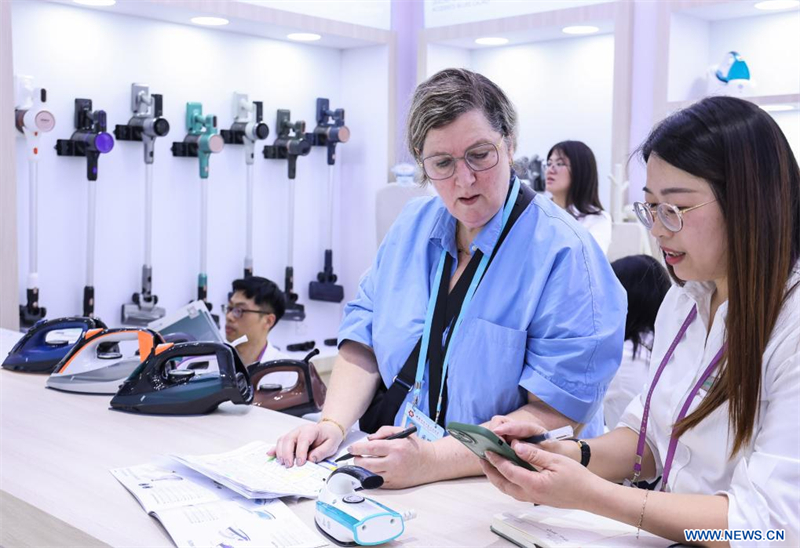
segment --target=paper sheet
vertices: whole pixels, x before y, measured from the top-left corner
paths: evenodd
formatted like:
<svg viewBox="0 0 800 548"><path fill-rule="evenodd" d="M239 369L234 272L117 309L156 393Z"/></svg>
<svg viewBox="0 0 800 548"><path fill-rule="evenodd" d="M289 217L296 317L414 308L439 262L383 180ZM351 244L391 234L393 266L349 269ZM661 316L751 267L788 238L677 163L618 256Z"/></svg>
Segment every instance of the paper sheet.
<svg viewBox="0 0 800 548"><path fill-rule="evenodd" d="M317 496L331 472L329 468L310 462L290 468L286 468L278 463L274 457L268 457L267 452L272 446L263 442L254 442L227 453L199 456L172 456L179 462L213 479L248 498L273 498L281 496L298 496L312 498Z"/></svg>

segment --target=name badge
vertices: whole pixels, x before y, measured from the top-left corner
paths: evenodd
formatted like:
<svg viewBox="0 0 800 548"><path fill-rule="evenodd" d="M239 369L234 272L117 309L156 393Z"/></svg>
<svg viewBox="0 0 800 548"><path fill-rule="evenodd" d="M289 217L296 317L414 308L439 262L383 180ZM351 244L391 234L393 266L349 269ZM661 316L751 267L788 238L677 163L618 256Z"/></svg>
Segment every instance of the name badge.
<svg viewBox="0 0 800 548"><path fill-rule="evenodd" d="M435 441L440 439L444 436L445 432L443 428L422 412L408 401L405 406L404 417L401 427L407 428L412 424L417 427L416 435L421 439L428 441Z"/></svg>

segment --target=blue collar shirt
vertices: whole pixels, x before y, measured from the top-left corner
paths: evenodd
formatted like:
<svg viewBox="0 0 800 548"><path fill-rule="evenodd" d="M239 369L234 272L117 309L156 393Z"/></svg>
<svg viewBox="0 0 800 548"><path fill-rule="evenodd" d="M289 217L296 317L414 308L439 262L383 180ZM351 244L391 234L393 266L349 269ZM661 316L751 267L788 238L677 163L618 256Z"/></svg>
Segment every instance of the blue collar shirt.
<svg viewBox="0 0 800 548"><path fill-rule="evenodd" d="M480 284L453 340L446 382L448 393L447 420L478 424L513 411L527 403L528 392L571 419L586 424L581 437L593 437L603 433L602 398L620 363L627 306L625 292L593 238L570 215L541 195L536 195L514 224ZM442 249L454 257L452 275L457 267L456 222L439 197L415 198L405 207L380 246L372 267L362 276L356 298L346 305L338 341L352 340L373 348L384 385L390 386L422 334L428 305ZM491 254L501 232L502 208L475 237L471 250ZM426 367L418 408L428 415L428 372ZM401 423L404 404L394 419L396 425Z"/></svg>

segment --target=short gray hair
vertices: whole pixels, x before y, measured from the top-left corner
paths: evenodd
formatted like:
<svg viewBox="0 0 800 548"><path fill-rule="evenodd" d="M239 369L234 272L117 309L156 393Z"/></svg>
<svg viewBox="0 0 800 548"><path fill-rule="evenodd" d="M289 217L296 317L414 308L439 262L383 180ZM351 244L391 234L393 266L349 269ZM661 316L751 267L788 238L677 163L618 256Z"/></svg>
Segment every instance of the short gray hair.
<svg viewBox="0 0 800 548"><path fill-rule="evenodd" d="M415 159L419 160L426 136L430 130L446 126L464 113L474 110L480 110L486 117L492 128L501 133L512 150L516 150L517 138L517 115L515 107L502 90L494 83L483 75L464 69L451 68L443 70L430 77L416 88L410 109L407 125L407 138L409 151Z"/></svg>

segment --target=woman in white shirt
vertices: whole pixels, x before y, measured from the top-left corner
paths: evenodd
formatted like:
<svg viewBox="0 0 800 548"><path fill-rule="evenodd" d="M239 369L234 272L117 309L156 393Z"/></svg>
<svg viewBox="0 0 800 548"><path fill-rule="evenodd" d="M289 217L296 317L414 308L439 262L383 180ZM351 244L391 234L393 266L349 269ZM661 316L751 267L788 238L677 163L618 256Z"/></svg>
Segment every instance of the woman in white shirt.
<svg viewBox="0 0 800 548"><path fill-rule="evenodd" d="M784 530L786 546L800 546L800 313L800 170L783 133L769 115L748 101L729 97L710 97L670 116L653 131L640 150L647 164L646 203L636 203L637 214L658 241L677 286L669 291L658 314L648 385L623 413L620 427L587 443L563 440L536 446L516 441L543 430L511 421L496 428L496 433L513 439L514 451L541 471L534 474L492 455L482 468L498 488L518 499L565 508L579 508L622 521L674 541L685 542L684 529L759 530L765 535L757 545L766 545L768 530ZM654 480L661 478L656 492L618 485L622 480ZM731 545L744 545L735 538L727 538Z"/></svg>
<svg viewBox="0 0 800 548"><path fill-rule="evenodd" d="M555 203L567 211L585 228L589 231L605 254L611 244L612 220L608 213L604 211L598 196L598 172L595 157L591 149L584 142L567 140L556 144L550 150L547 156L545 176L546 190L550 192Z"/></svg>

